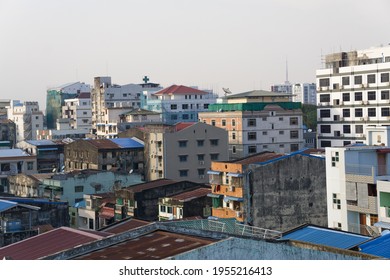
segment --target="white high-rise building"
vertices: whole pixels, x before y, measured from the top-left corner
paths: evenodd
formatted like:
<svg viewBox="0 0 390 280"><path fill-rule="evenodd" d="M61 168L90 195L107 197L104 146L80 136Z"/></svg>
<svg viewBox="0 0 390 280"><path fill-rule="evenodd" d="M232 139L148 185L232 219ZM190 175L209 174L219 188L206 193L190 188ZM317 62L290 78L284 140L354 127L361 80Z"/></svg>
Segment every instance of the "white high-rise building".
<svg viewBox="0 0 390 280"><path fill-rule="evenodd" d="M335 53L326 55L325 60L325 68L316 71L317 96L318 108L318 147L344 146L353 143L364 143L366 140L366 128L369 126L375 126L390 125L390 46L387 46L355 51Z"/></svg>
<svg viewBox="0 0 390 280"><path fill-rule="evenodd" d="M71 129L83 129L89 131L92 127L92 113L90 93L80 93L76 98L68 99L64 100L65 104L62 108L62 118L68 120Z"/></svg>
<svg viewBox="0 0 390 280"><path fill-rule="evenodd" d="M316 84L314 83L297 83L292 85L292 92L293 102L300 102L303 104L309 104L316 105Z"/></svg>
<svg viewBox="0 0 390 280"><path fill-rule="evenodd" d="M22 102L24 103L16 102L11 102L11 106L7 107L7 113L8 119L12 120L16 125L16 140L17 142L25 140L33 140L37 139L37 135L36 130L43 130L43 113L39 109L38 102Z"/></svg>

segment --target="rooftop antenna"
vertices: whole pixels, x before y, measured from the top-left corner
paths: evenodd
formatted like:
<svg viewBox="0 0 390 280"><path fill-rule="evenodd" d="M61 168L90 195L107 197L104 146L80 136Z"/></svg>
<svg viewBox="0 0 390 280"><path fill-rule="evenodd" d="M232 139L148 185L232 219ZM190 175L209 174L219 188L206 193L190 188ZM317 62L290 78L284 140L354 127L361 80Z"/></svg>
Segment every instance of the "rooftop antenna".
<svg viewBox="0 0 390 280"><path fill-rule="evenodd" d="M288 60L286 57L286 77L285 84L289 84L288 75Z"/></svg>
<svg viewBox="0 0 390 280"><path fill-rule="evenodd" d="M229 88L222 88L225 94L225 98L228 94L231 94L232 93Z"/></svg>

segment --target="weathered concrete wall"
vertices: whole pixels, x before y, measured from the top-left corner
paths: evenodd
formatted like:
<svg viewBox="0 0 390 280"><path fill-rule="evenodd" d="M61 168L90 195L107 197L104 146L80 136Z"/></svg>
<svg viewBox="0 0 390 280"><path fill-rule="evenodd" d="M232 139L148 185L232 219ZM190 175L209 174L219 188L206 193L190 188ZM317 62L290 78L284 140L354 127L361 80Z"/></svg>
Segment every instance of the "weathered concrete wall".
<svg viewBox="0 0 390 280"><path fill-rule="evenodd" d="M249 166L251 181L246 189L244 195L249 203L249 208L248 222L258 227L282 231L286 231L305 223L310 223L327 227L326 176L324 159L306 156L298 154L263 166L253 164Z"/></svg>
<svg viewBox="0 0 390 280"><path fill-rule="evenodd" d="M326 251L322 250L297 247L287 243L275 243L262 240L255 240L236 238L231 238L224 240L205 246L171 257L172 260L352 260L367 259L362 254L352 252L348 253L344 250L340 251L336 249ZM368 259L372 257L367 257Z"/></svg>

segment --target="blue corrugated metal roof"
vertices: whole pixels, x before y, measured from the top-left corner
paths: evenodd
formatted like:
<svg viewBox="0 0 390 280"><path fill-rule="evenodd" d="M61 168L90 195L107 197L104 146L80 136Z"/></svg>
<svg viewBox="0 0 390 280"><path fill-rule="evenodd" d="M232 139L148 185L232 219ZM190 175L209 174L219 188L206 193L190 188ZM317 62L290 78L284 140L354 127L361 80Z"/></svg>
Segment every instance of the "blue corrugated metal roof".
<svg viewBox="0 0 390 280"><path fill-rule="evenodd" d="M390 232L379 237L369 241L359 246L360 250L360 252L377 256L390 259Z"/></svg>
<svg viewBox="0 0 390 280"><path fill-rule="evenodd" d="M293 231L284 235L279 240L294 240L307 242L320 245L324 245L342 249L348 249L364 242L370 239L371 237L356 234L352 233L329 229L311 226L306 226L306 227Z"/></svg>
<svg viewBox="0 0 390 280"><path fill-rule="evenodd" d="M114 139L108 139L110 140L116 144L123 148L142 148L145 146L140 143L130 138L116 138Z"/></svg>
<svg viewBox="0 0 390 280"><path fill-rule="evenodd" d="M26 142L30 144L35 146L50 145L55 145L57 144L50 140L46 140L45 139L41 140L27 140Z"/></svg>
<svg viewBox="0 0 390 280"><path fill-rule="evenodd" d="M0 200L0 212L6 211L7 210L16 206L18 204L15 202L8 201L2 200Z"/></svg>
<svg viewBox="0 0 390 280"><path fill-rule="evenodd" d="M17 157L26 156L30 156L29 154L25 152L21 149L0 149L0 157Z"/></svg>

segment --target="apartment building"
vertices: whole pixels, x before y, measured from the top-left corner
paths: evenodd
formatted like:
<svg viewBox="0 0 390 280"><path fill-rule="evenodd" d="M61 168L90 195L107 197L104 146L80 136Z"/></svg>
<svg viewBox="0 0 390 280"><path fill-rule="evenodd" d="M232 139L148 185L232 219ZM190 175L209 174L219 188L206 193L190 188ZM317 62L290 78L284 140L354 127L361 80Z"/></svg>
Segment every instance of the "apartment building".
<svg viewBox="0 0 390 280"><path fill-rule="evenodd" d="M161 113L162 115L162 121L167 124L174 124L178 122L196 122L198 119L198 113L203 112L208 110L208 106L215 103L217 96L213 93L209 91L199 90L199 89L182 85L173 85L149 95L146 101L146 105L145 109Z"/></svg>
<svg viewBox="0 0 390 280"><path fill-rule="evenodd" d="M21 149L0 149L0 192L7 192L9 184L8 181L8 176L22 173L28 175L32 174L37 173L37 167L36 156L33 156L25 152Z"/></svg>
<svg viewBox="0 0 390 280"><path fill-rule="evenodd" d="M144 170L143 165L143 161L144 145L142 141L129 138L118 138L114 139L80 139L68 144L64 146L65 171L70 171L87 169L100 170L106 170L119 171L128 174L129 172L133 172L143 174Z"/></svg>
<svg viewBox="0 0 390 280"><path fill-rule="evenodd" d="M229 154L229 159L237 159L258 153L264 151L274 151L280 153L288 153L300 150L304 147L303 130L301 103L287 102L267 102L227 103L221 103L210 105L208 112L199 113L199 121L224 129L228 132ZM262 97L274 98L275 93L268 94ZM254 99L258 101L262 94Z"/></svg>
<svg viewBox="0 0 390 280"><path fill-rule="evenodd" d="M94 85L91 96L92 106L92 125L98 138L115 138L118 133L117 125L120 121L120 116L128 112L133 109L140 108L141 104L142 95L151 92L155 92L161 89L160 85L151 83L143 84L134 84L118 85L111 82L111 77L94 77Z"/></svg>
<svg viewBox="0 0 390 280"><path fill-rule="evenodd" d="M327 216L325 160L320 151L313 149L309 149L287 155L273 152L263 152L240 159L228 161L212 162L211 170L208 171L212 191L210 195L213 204L212 215L218 218L234 218L239 222L259 227L263 227L274 230L287 230L307 222L327 227Z"/></svg>
<svg viewBox="0 0 390 280"><path fill-rule="evenodd" d="M157 125L153 124L138 128L131 129L127 131L127 135L132 135L144 139L145 145L145 169L147 181L165 178L179 181L184 180L201 183L208 183L207 172L211 165L211 161L224 160L228 160L228 153L227 132L223 129L203 123L196 123L184 122L173 125Z"/></svg>
<svg viewBox="0 0 390 280"><path fill-rule="evenodd" d="M44 117L42 111L39 110L39 106L38 102L22 102L24 103L16 102L11 102L11 106L7 110L8 119L14 122L16 126L16 140L17 142L25 140L33 140L37 139L37 130L42 130L44 123L43 119Z"/></svg>
<svg viewBox="0 0 390 280"><path fill-rule="evenodd" d="M65 104L65 100L68 99L76 98L79 94L90 93L91 89L90 85L86 84L83 82L73 82L55 87L52 87L47 90L46 103L46 113L47 129L55 129L57 120L58 119L62 118L62 108Z"/></svg>
<svg viewBox="0 0 390 280"><path fill-rule="evenodd" d="M0 148L4 147L5 146L9 148L13 148L16 143L16 126L14 122L8 119L0 119Z"/></svg>
<svg viewBox="0 0 390 280"><path fill-rule="evenodd" d="M89 132L92 128L92 109L90 93L88 92L78 94L76 98L68 99L64 99L64 106L62 106L62 118L67 120L71 129L81 130L85 130Z"/></svg>
<svg viewBox="0 0 390 280"><path fill-rule="evenodd" d="M366 139L366 128L369 126L386 125L390 125L390 46L380 47L354 51L334 53L326 55L324 68L316 71L317 98L318 104L318 147L329 147L344 146L353 143L363 143Z"/></svg>
<svg viewBox="0 0 390 280"><path fill-rule="evenodd" d="M370 235L374 235L378 233L378 229L375 225L378 221L378 216L380 209L377 205L383 205L380 207L386 207L386 202L380 201L380 196L378 199L378 182L388 180L390 170L389 149L384 146L367 146L363 144L352 144L345 147L334 147L326 148L326 171L328 211L328 221L329 227Z"/></svg>

